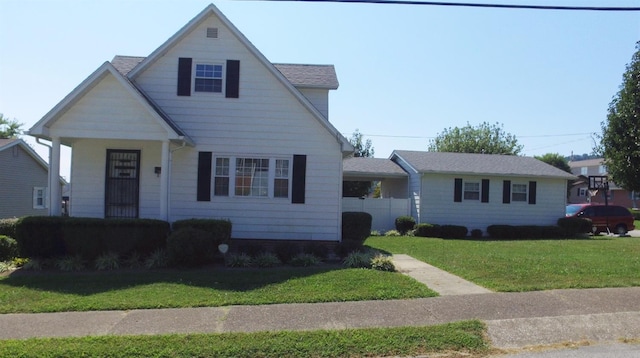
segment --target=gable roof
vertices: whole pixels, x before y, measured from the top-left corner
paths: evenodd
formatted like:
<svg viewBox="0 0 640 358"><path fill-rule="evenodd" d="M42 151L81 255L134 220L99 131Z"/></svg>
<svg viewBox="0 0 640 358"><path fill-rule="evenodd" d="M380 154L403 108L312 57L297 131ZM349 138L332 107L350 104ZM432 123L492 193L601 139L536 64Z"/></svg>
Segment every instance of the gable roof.
<svg viewBox="0 0 640 358"><path fill-rule="evenodd" d="M409 176L401 167L389 159L382 158L351 157L343 160L343 176L347 177L371 177L390 178L394 177L401 178L405 178Z"/></svg>
<svg viewBox="0 0 640 358"><path fill-rule="evenodd" d="M578 161L571 161L568 163L571 168L588 167L597 167L604 164L604 158L597 158L593 159L590 159Z"/></svg>
<svg viewBox="0 0 640 358"><path fill-rule="evenodd" d="M436 152L410 151L396 150L391 155L390 160L402 160L418 173L435 173L481 175L491 175L525 177L539 177L569 179L577 179L573 175L532 157L506 155Z"/></svg>
<svg viewBox="0 0 640 358"><path fill-rule="evenodd" d="M167 130L169 139L184 141L189 144L193 144L193 142L171 119L168 115L161 110L155 103L109 62L105 62L61 101L28 131L30 135L49 138L48 128L56 121L70 108L76 103L102 80L106 75L112 75L150 114L162 126Z"/></svg>
<svg viewBox="0 0 640 358"><path fill-rule="evenodd" d="M35 162L48 172L49 168L47 163L34 149L21 139L17 138L4 139L0 138L0 152L7 150L13 147L17 146L21 148L29 155L35 160ZM66 182L61 176L60 181L62 184L66 184Z"/></svg>
<svg viewBox="0 0 640 358"><path fill-rule="evenodd" d="M330 123L319 110L277 69L239 30L214 4L210 4L177 32L147 57L142 60L127 73L127 77L134 81L136 77L142 73L178 43L182 39L192 32L196 27L210 16L216 16L229 30L247 49L259 61L264 65L266 69L280 81L287 89L315 118L336 140L341 145L341 149L344 154L352 153L354 149L347 139Z"/></svg>

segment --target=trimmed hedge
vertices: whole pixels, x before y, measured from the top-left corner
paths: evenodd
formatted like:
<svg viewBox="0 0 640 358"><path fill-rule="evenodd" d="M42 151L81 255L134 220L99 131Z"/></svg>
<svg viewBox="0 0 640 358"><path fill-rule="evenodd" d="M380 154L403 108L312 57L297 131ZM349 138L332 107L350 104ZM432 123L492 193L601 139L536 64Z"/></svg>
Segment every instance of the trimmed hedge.
<svg viewBox="0 0 640 358"><path fill-rule="evenodd" d="M27 258L49 258L63 256L66 254L65 244L63 238L63 223L68 219L63 217L37 216L21 217L17 222L15 227L16 235L14 238L18 244L19 256Z"/></svg>
<svg viewBox="0 0 640 358"><path fill-rule="evenodd" d="M573 236L578 234L591 233L593 225L591 220L587 218L568 217L564 217L557 220L557 225L565 230L566 235Z"/></svg>
<svg viewBox="0 0 640 358"><path fill-rule="evenodd" d="M16 225L19 219L15 218L10 218L8 219L0 219L0 235L5 235L14 238L16 235Z"/></svg>
<svg viewBox="0 0 640 358"><path fill-rule="evenodd" d="M166 246L166 238L169 233L169 225L166 221L147 219L114 219L51 217L27 217L19 219L16 225L16 238L20 257L47 258L69 255L81 255L84 259L91 260L107 252L113 252L123 257L133 252L144 255Z"/></svg>
<svg viewBox="0 0 640 358"><path fill-rule="evenodd" d="M395 227L398 232L402 235L406 235L409 231L414 229L416 222L414 218L410 216L400 216L395 219Z"/></svg>
<svg viewBox="0 0 640 358"><path fill-rule="evenodd" d="M449 239L461 239L466 237L468 230L465 226L451 225L442 225L440 228L440 233L442 238Z"/></svg>
<svg viewBox="0 0 640 358"><path fill-rule="evenodd" d="M18 251L17 246L17 242L9 236L4 235L0 235L0 261L10 260L17 256Z"/></svg>
<svg viewBox="0 0 640 358"><path fill-rule="evenodd" d="M188 219L175 221L172 225L172 229L175 231L186 228L189 228L201 230L207 233L209 239L217 249L219 244L229 244L231 239L232 227L231 221L219 219L198 219L194 218L192 219Z"/></svg>
<svg viewBox="0 0 640 358"><path fill-rule="evenodd" d="M361 245L371 235L372 216L365 212L342 212L342 240L355 242Z"/></svg>
<svg viewBox="0 0 640 358"><path fill-rule="evenodd" d="M414 234L415 236L424 237L428 237L439 238L441 235L440 225L434 224L422 223L415 226Z"/></svg>

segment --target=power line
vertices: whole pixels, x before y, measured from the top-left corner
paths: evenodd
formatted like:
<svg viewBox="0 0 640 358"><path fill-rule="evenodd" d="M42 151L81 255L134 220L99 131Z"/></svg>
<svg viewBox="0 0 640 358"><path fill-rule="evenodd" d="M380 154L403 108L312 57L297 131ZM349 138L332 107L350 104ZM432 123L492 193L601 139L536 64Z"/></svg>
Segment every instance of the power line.
<svg viewBox="0 0 640 358"><path fill-rule="evenodd" d="M435 139L437 136L425 136L403 135L398 135L378 134L374 134L360 133L364 136L371 137L394 138L417 139ZM580 133L558 134L552 134L534 135L516 136L518 139L523 138L539 138L562 137L576 136L593 135L592 131L587 133ZM347 136L350 134L345 133L341 133L345 136Z"/></svg>
<svg viewBox="0 0 640 358"><path fill-rule="evenodd" d="M634 11L640 11L640 7L629 7L585 6L566 6L544 5L525 5L503 4L475 3L442 2L428 1L416 1L394 0L264 0L262 1L297 2L321 2L344 3L356 3L379 4L406 5L438 6L461 7L490 8L515 9L544 10L558 10L581 11L607 11L611 12Z"/></svg>

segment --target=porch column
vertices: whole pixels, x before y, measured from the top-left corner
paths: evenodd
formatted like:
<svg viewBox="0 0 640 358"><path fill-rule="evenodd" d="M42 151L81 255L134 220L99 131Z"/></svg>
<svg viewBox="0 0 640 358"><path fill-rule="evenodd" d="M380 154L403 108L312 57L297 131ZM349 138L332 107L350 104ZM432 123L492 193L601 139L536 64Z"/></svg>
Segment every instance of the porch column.
<svg viewBox="0 0 640 358"><path fill-rule="evenodd" d="M60 176L60 151L61 145L59 137L52 137L52 144L49 167L49 216L61 216L61 203L62 199L61 195Z"/></svg>
<svg viewBox="0 0 640 358"><path fill-rule="evenodd" d="M169 221L168 214L169 189L168 185L169 181L169 170L170 172L169 163L169 151L170 147L169 145L169 141L163 141L162 144L161 163L160 186L160 215L161 219Z"/></svg>

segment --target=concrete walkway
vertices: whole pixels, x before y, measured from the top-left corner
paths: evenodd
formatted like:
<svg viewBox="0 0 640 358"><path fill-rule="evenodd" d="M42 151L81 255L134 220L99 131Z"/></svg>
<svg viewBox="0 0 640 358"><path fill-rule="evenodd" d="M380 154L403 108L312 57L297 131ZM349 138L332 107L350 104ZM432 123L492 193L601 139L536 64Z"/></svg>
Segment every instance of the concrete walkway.
<svg viewBox="0 0 640 358"><path fill-rule="evenodd" d="M475 294L491 293L492 291L468 281L421 261L417 260L410 256L402 254L393 255L393 261L398 271L407 275L424 284L431 289L437 292L442 296L454 295Z"/></svg>

